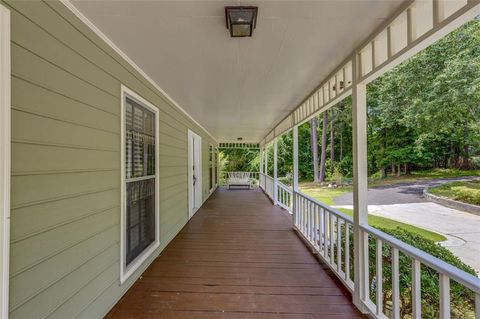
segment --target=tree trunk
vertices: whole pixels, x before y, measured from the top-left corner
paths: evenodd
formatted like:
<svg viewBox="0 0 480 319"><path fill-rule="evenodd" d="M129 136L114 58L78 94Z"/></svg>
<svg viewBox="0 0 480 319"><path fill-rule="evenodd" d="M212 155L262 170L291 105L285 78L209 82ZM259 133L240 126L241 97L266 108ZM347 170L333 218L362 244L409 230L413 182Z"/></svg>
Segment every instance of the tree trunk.
<svg viewBox="0 0 480 319"><path fill-rule="evenodd" d="M464 141L463 151L462 158L462 169L463 169L467 170L471 168L470 161L469 150L469 146L465 140ZM465 125L464 128L464 139L467 139L468 137L469 130L467 125Z"/></svg>
<svg viewBox="0 0 480 319"><path fill-rule="evenodd" d="M400 177L401 175L401 165L399 164L397 168L397 177Z"/></svg>
<svg viewBox="0 0 480 319"><path fill-rule="evenodd" d="M330 137L330 157L331 173L335 172L334 171L335 149L335 132L334 128L335 122L334 124L334 119L335 113L334 115L334 110L332 107L331 112L331 118Z"/></svg>
<svg viewBox="0 0 480 319"><path fill-rule="evenodd" d="M392 161L391 165L391 169L392 175L395 175L396 173L396 169L394 168L396 168L394 163Z"/></svg>
<svg viewBox="0 0 480 319"><path fill-rule="evenodd" d="M327 121L328 123L327 111L323 112L322 132L321 151L320 170L320 174L319 181L324 183L325 179L326 154L327 134Z"/></svg>
<svg viewBox="0 0 480 319"><path fill-rule="evenodd" d="M315 184L319 182L319 175L318 154L318 148L317 127L317 119L318 118L314 117L310 120L311 138L311 150L313 162L314 180Z"/></svg>

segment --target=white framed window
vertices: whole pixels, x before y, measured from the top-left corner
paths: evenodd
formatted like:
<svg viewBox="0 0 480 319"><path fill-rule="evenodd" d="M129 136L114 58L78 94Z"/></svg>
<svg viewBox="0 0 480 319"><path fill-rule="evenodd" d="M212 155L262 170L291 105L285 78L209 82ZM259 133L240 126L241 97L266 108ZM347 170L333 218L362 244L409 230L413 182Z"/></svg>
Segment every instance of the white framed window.
<svg viewBox="0 0 480 319"><path fill-rule="evenodd" d="M158 145L159 131L159 117L157 108L134 92L122 85L121 92L121 195L121 270L120 274L122 284L160 246L159 207L159 176L158 169L159 149Z"/></svg>
<svg viewBox="0 0 480 319"><path fill-rule="evenodd" d="M10 67L10 13L8 9L0 4L0 318L8 318L9 275L9 256L10 234L10 176L11 172L10 165L10 142L11 144L10 131L11 124L10 117L10 96L11 92L10 81L11 74Z"/></svg>

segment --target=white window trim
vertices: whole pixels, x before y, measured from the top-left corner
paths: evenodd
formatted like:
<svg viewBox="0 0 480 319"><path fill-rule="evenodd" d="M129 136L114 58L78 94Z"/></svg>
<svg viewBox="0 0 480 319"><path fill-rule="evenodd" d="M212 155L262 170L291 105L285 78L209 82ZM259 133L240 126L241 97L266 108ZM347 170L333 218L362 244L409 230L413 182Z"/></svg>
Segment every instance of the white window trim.
<svg viewBox="0 0 480 319"><path fill-rule="evenodd" d="M10 146L10 122L10 96L11 92L10 81L11 72L10 65L10 11L2 5L0 5L0 318L4 319L8 318L9 277L10 213L10 178L11 170L10 163L11 159Z"/></svg>
<svg viewBox="0 0 480 319"><path fill-rule="evenodd" d="M120 251L120 281L122 285L160 246L160 225L159 202L159 112L158 108L122 84L121 89L121 204ZM155 201L155 241L148 246L143 252L132 261L128 267L126 265L126 204L126 187L125 164L125 108L125 103L127 97L146 107L155 114Z"/></svg>

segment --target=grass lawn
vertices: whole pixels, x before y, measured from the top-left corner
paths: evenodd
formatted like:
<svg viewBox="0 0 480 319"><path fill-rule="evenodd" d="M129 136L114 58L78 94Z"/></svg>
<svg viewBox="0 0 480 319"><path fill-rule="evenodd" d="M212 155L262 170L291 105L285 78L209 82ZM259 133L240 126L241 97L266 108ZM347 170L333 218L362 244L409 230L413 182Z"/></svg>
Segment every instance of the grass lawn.
<svg viewBox="0 0 480 319"><path fill-rule="evenodd" d="M475 205L480 205L480 181L463 181L457 182L446 183L440 186L429 189L429 192L435 195Z"/></svg>
<svg viewBox="0 0 480 319"><path fill-rule="evenodd" d="M431 169L433 170L414 171L409 175L393 176L389 176L385 178L369 178L369 186L371 187L392 185L402 183L412 183L421 180L435 179L448 178L463 177L470 176L480 176L480 170L470 170L448 169Z"/></svg>
<svg viewBox="0 0 480 319"><path fill-rule="evenodd" d="M446 240L445 237L437 233L433 232L411 225L374 215L369 215L368 218L370 225L377 228L393 229L400 228L420 235L428 239L438 242ZM317 184L303 183L300 186L300 190L306 194L328 205L334 205L333 198L340 196L344 193L353 191L351 186L335 188L319 187ZM353 216L353 210L341 208L338 210L349 216Z"/></svg>

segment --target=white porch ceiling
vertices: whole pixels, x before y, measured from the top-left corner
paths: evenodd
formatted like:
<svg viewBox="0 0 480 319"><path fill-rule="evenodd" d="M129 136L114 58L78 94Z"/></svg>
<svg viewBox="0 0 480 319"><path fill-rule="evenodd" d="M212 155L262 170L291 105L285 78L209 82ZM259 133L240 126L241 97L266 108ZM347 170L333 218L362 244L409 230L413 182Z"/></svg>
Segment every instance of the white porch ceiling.
<svg viewBox="0 0 480 319"><path fill-rule="evenodd" d="M284 117L289 113L340 63L378 26L397 9L404 0L259 1L96 1L74 0L73 4L139 66L171 97L218 140L225 141L243 137L244 141L258 142ZM259 7L257 26L252 38L231 38L225 26L224 9L225 5L255 5Z"/></svg>

